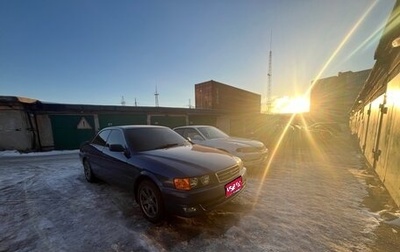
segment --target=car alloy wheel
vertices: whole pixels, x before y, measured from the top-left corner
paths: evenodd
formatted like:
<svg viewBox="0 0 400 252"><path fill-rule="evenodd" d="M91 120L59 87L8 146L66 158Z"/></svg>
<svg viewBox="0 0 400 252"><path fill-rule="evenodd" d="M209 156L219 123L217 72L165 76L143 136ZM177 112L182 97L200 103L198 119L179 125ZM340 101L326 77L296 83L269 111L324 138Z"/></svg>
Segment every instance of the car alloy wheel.
<svg viewBox="0 0 400 252"><path fill-rule="evenodd" d="M95 177L92 171L90 164L88 160L85 160L83 164L84 168L84 171L85 177L87 181L93 183L91 182L95 182Z"/></svg>
<svg viewBox="0 0 400 252"><path fill-rule="evenodd" d="M155 184L145 179L139 186L138 193L138 202L140 206L141 210L145 217L145 218L154 223L160 222L164 217L164 209L161 194L159 190Z"/></svg>

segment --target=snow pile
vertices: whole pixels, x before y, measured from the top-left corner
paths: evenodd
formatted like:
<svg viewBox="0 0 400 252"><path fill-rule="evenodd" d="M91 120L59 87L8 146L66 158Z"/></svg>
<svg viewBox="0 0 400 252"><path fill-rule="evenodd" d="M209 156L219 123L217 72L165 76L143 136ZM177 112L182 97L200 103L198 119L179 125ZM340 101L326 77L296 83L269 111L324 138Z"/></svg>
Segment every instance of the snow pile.
<svg viewBox="0 0 400 252"><path fill-rule="evenodd" d="M27 153L16 151L18 150L9 150L5 151L0 151L0 157L13 157L32 156L47 156L62 155L66 155L70 154L79 153L79 150L67 150L59 151L61 150L56 151L38 152L27 152Z"/></svg>

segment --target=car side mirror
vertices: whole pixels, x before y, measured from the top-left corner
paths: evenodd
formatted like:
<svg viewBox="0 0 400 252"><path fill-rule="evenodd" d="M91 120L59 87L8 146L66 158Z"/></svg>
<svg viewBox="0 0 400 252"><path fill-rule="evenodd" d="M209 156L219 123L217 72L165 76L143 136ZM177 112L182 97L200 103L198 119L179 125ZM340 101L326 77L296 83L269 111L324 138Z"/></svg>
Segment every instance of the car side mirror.
<svg viewBox="0 0 400 252"><path fill-rule="evenodd" d="M130 158L131 156L131 155L128 149L126 149L123 145L119 144L110 144L109 146L109 150L113 152L122 152L125 156L126 158Z"/></svg>

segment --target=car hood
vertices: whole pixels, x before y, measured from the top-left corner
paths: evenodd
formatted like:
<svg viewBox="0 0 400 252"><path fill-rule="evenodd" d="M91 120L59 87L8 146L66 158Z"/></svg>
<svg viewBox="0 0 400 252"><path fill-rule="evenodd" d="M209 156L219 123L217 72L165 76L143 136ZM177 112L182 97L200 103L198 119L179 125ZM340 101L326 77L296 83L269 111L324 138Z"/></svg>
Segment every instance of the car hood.
<svg viewBox="0 0 400 252"><path fill-rule="evenodd" d="M167 165L169 170L174 170L178 175L187 176L196 176L208 173L214 173L237 164L237 160L231 155L225 152L216 149L194 144L196 145L190 145L154 150L142 152L136 156L146 163L151 163L155 167L161 169Z"/></svg>
<svg viewBox="0 0 400 252"><path fill-rule="evenodd" d="M231 145L237 147L235 148L246 147L250 147L263 148L264 144L256 140L246 139L242 138L230 137L228 138L223 138L213 139L207 140L208 143L213 146L218 146L218 144L225 145Z"/></svg>

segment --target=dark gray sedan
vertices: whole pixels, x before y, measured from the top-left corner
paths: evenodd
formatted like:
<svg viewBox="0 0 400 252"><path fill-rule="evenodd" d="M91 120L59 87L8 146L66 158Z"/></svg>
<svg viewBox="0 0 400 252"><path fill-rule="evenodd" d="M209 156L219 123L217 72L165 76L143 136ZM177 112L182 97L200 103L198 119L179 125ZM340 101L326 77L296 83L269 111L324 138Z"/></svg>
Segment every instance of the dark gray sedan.
<svg viewBox="0 0 400 252"><path fill-rule="evenodd" d="M240 159L217 149L192 144L168 127L143 125L144 126L118 126L105 128L98 133L92 141L82 144L80 151L80 158L83 164L86 181L93 182L99 179L122 186L132 191L138 203L145 218L154 223L162 220L167 213L188 217L203 213L223 204L238 195L246 185L246 171Z"/></svg>

